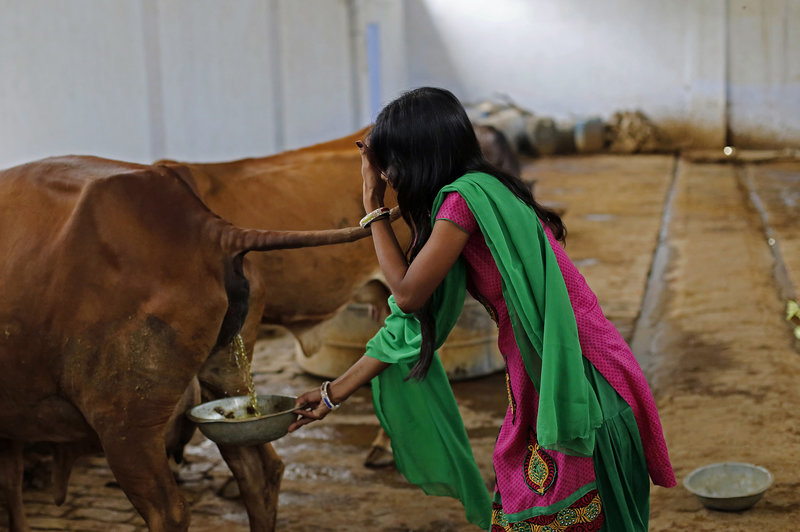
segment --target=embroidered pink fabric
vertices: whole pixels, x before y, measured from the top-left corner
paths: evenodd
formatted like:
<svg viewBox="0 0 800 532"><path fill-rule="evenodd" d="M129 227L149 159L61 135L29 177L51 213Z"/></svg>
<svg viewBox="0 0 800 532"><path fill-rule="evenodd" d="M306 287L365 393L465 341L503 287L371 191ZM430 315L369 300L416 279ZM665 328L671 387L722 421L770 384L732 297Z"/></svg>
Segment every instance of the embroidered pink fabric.
<svg viewBox="0 0 800 532"><path fill-rule="evenodd" d="M538 406L538 396L527 374L514 338L509 316L502 294L501 277L490 251L466 202L458 193L453 192L446 197L437 215L437 219L448 219L471 235L463 251L467 263L468 289L472 295L490 305L498 316L498 346L505 359L510 404L500 431L493 456L498 490L501 494L505 513L515 513L534 507L548 506L562 500L595 479L591 458L574 457L553 451L546 451L554 460L557 472L555 481L541 494L531 490L521 469L529 450L529 426L535 429ZM549 229L544 227L562 272L576 318L579 338L584 356L590 361L631 407L638 425L650 476L655 484L670 487L676 484L654 399L640 366L622 337L614 326L604 315L595 295Z"/></svg>

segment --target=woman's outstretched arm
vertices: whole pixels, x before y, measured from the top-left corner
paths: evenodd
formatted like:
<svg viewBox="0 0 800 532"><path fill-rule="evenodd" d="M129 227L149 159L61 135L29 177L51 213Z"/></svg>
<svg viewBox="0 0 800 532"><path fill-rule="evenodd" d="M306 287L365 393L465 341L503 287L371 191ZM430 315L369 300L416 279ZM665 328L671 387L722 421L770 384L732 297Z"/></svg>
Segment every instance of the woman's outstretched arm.
<svg viewBox="0 0 800 532"><path fill-rule="evenodd" d="M360 387L368 382L386 368L389 364L378 360L365 354L343 374L331 383L328 388L329 400L336 404L340 404ZM302 426L325 417L331 410L322 402L321 389L316 389L305 393L297 398L295 406L303 409L295 411L302 416L288 428L290 433Z"/></svg>

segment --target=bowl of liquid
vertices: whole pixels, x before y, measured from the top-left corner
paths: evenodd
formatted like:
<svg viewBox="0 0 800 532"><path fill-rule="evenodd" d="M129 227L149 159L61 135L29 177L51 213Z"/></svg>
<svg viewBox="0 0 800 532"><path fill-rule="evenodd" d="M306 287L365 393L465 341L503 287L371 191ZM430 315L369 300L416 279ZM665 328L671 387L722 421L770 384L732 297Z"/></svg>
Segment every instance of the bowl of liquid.
<svg viewBox="0 0 800 532"><path fill-rule="evenodd" d="M277 395L258 395L255 400L249 396L238 396L219 399L197 405L186 412L186 416L195 423L205 436L216 443L227 445L258 445L275 440L287 434L288 428L299 416L294 413L296 397Z"/></svg>

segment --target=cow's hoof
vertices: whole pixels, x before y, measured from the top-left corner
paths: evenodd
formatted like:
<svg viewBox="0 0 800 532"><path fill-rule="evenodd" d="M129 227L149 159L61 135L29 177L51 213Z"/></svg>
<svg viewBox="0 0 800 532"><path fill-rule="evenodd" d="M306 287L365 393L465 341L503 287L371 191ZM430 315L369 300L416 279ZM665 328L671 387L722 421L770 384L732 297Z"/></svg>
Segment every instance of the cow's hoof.
<svg viewBox="0 0 800 532"><path fill-rule="evenodd" d="M374 445L371 448L365 460L364 465L371 468L380 468L394 465L394 461L393 454L390 448Z"/></svg>
<svg viewBox="0 0 800 532"><path fill-rule="evenodd" d="M217 495L224 499L233 500L239 499L241 495L238 483L234 477L231 477L225 482L221 488L217 491Z"/></svg>

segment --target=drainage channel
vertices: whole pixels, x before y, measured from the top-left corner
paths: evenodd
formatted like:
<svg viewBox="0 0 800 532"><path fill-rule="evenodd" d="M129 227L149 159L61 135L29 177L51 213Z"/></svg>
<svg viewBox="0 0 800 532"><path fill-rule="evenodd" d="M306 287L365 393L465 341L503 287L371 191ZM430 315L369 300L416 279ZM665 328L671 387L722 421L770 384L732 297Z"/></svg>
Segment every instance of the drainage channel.
<svg viewBox="0 0 800 532"><path fill-rule="evenodd" d="M657 362L657 354L655 350L655 341L657 337L657 323L656 319L659 308L664 303L665 277L666 271L670 260L669 229L676 190L677 177L682 167L680 156L675 155L670 184L665 198L656 248L651 265L639 313L636 319L631 342L631 349L646 375L652 370Z"/></svg>
<svg viewBox="0 0 800 532"><path fill-rule="evenodd" d="M757 191L754 182L752 166L747 165L738 167L737 176L740 186L747 194L761 221L765 240L770 249L774 260L773 273L779 297L784 301L797 299L797 295L784 261L777 236L770 222L768 210Z"/></svg>

